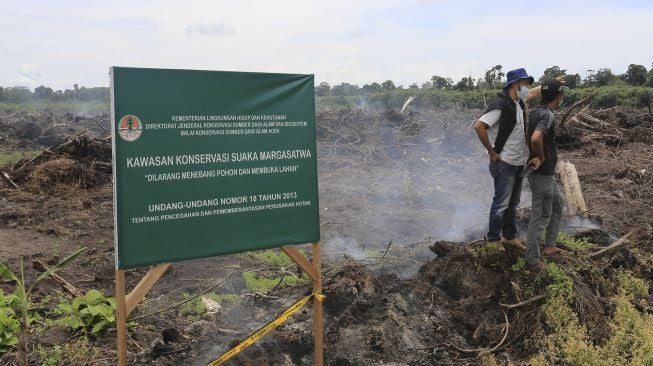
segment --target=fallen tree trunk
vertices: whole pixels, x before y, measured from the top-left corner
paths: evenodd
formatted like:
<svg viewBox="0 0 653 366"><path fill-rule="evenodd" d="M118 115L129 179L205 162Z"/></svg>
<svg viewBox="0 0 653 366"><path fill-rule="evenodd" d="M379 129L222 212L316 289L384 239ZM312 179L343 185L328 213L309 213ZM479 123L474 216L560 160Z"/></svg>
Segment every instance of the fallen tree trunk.
<svg viewBox="0 0 653 366"><path fill-rule="evenodd" d="M585 122L596 125L603 128L607 128L612 127L608 123L583 112L581 112L577 114L578 118L585 121Z"/></svg>
<svg viewBox="0 0 653 366"><path fill-rule="evenodd" d="M568 210L568 215L572 216L576 215L580 212L584 212L588 211L584 198L578 176L575 166L569 162L559 162L556 168L559 173L563 188Z"/></svg>
<svg viewBox="0 0 653 366"><path fill-rule="evenodd" d="M560 124L559 123L561 130L565 130L565 122L570 115L573 110L579 106L589 102L593 98L597 95L597 92L595 92L580 100L575 103L570 107L567 110L561 119ZM582 112L586 109L584 109L580 112Z"/></svg>

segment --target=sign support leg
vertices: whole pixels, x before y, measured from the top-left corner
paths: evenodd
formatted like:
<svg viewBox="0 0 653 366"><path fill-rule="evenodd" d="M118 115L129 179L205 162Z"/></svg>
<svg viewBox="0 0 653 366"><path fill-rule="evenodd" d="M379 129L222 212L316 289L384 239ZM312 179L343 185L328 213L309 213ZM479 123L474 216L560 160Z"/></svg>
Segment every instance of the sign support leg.
<svg viewBox="0 0 653 366"><path fill-rule="evenodd" d="M323 366L323 312L322 299L320 299L316 296L314 299L314 336L315 358L315 366ZM321 256L320 243L318 242L313 243L313 264L317 279L313 281L314 285L314 292L321 295L322 288L321 265Z"/></svg>
<svg viewBox="0 0 653 366"><path fill-rule="evenodd" d="M118 366L127 366L127 331L126 322L127 314L126 307L125 284L125 271L117 268L115 281L116 289L116 307L117 317L116 321L117 329L117 339L118 361Z"/></svg>

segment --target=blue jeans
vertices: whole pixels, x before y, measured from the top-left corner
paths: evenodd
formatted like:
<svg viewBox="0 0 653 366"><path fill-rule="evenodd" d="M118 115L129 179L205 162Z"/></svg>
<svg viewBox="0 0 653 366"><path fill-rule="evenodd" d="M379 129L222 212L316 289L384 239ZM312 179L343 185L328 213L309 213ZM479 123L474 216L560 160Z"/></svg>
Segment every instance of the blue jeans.
<svg viewBox="0 0 653 366"><path fill-rule="evenodd" d="M499 162L490 164L489 169L494 181L495 194L493 200L490 211L489 224L489 231L486 237L488 241L500 241L502 232L504 238L509 239L515 238L517 233L516 222L516 210L520 200L523 178L519 176L523 168L522 166L514 166L499 160Z"/></svg>

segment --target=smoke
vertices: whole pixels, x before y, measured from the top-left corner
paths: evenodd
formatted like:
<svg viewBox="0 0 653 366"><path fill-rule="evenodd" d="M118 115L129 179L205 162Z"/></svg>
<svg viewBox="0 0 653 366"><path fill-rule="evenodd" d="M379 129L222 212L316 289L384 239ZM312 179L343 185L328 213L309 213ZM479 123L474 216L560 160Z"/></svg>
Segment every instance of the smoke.
<svg viewBox="0 0 653 366"><path fill-rule="evenodd" d="M336 252L363 260L370 251L384 250L390 241L396 244L417 243L426 247L430 243L423 239L462 241L480 239L486 230L493 188L487 165L487 156L470 126L478 113L474 111L440 110L414 110L403 115L395 110L378 109L361 99L361 109L351 111L327 112L318 115L318 154L322 235L328 253ZM426 260L430 253L413 245L413 250ZM399 246L394 244L390 251L396 251Z"/></svg>
<svg viewBox="0 0 653 366"><path fill-rule="evenodd" d="M360 261L367 260L368 256L358 243L354 239L350 238L332 238L323 244L323 249L327 256L334 257L339 257L345 255L355 260Z"/></svg>

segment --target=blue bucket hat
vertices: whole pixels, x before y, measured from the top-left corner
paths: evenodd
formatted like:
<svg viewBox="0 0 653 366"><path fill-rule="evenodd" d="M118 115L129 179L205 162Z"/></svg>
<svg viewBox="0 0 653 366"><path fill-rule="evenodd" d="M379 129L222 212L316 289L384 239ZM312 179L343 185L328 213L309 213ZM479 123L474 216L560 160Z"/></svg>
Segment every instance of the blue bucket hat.
<svg viewBox="0 0 653 366"><path fill-rule="evenodd" d="M519 69L512 70L507 73L507 81L504 83L503 87L504 89L512 84L517 81L523 79L528 79L530 85L534 83L534 79L532 76L528 75L525 69L523 68L517 68Z"/></svg>

